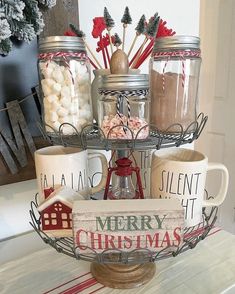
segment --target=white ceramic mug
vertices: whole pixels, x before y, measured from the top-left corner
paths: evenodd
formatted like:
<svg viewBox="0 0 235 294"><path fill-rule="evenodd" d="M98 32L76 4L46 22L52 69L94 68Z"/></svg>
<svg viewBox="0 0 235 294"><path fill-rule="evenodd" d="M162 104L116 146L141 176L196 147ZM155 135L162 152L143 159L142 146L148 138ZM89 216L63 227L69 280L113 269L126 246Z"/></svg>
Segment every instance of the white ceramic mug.
<svg viewBox="0 0 235 294"><path fill-rule="evenodd" d="M155 151L152 156L151 171L151 198L178 198L185 209L185 223L186 227L190 227L200 223L202 216L202 207L219 206L225 199L228 187L229 176L227 168L223 164L217 163L208 163L208 158L201 153L196 151L182 148L170 148L166 150ZM204 199L204 193L207 171L211 170L220 170L222 178L220 189L217 195L213 199L207 200Z"/></svg>
<svg viewBox="0 0 235 294"><path fill-rule="evenodd" d="M70 187L76 191L78 191L85 196L89 196L90 193L93 194L100 191L105 187L108 167L106 157L102 154L97 152L97 153L88 154L87 150L82 150L78 148L67 147L59 146L51 146L40 149L35 151L35 164L37 180L40 198L44 200L44 189L52 187L52 188L56 188L64 185ZM102 166L102 176L100 181L98 185L90 189L88 183L88 160L92 159L97 157L100 161Z"/></svg>

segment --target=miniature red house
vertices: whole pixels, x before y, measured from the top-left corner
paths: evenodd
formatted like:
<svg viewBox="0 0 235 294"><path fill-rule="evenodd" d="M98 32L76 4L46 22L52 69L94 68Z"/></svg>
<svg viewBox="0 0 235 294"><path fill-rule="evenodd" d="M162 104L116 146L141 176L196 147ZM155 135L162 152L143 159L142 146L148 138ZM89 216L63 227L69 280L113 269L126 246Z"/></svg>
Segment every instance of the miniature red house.
<svg viewBox="0 0 235 294"><path fill-rule="evenodd" d="M85 200L79 193L68 187L64 186L59 188L52 192L48 198L46 199L39 205L38 210L41 216L41 222L42 230L46 233L51 237L68 237L72 236L72 212L73 202L76 200Z"/></svg>

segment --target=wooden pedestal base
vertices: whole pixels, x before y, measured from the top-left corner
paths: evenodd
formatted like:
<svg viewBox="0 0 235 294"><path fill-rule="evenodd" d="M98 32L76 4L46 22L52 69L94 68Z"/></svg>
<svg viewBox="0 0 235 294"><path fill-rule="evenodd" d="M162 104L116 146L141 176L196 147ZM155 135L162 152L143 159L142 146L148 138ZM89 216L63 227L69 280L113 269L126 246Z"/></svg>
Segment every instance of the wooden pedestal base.
<svg viewBox="0 0 235 294"><path fill-rule="evenodd" d="M91 265L91 272L98 282L106 286L111 288L124 289L135 288L145 284L150 281L153 277L155 273L156 269L155 263L149 263L134 265L112 264L102 264L94 262Z"/></svg>

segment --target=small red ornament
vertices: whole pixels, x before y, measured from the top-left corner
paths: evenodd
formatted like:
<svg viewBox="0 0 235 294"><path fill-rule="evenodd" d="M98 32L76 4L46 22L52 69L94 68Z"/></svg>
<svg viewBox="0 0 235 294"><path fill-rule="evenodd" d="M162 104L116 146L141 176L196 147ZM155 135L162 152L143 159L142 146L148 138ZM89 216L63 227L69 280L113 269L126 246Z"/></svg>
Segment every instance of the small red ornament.
<svg viewBox="0 0 235 294"><path fill-rule="evenodd" d="M109 36L106 32L106 35L101 38L103 39L101 39L97 42L97 46L99 47L96 48L96 52L99 52L104 48L110 45L110 41ZM114 36L111 37L112 43L114 39Z"/></svg>
<svg viewBox="0 0 235 294"><path fill-rule="evenodd" d="M106 25L104 21L104 17L95 17L93 20L93 27L92 34L93 38L98 38L106 28Z"/></svg>
<svg viewBox="0 0 235 294"><path fill-rule="evenodd" d="M140 174L140 170L138 166L132 167L132 161L128 158L124 157L119 159L115 162L117 166L115 167L109 167L104 197L105 201L107 198L112 199L133 199L144 198L143 191ZM111 177L113 172L115 172L114 184L110 190L110 183ZM136 187L134 187L132 180L132 175L134 172L136 175Z"/></svg>
<svg viewBox="0 0 235 294"><path fill-rule="evenodd" d="M69 30L65 32L64 35L65 36L77 36L76 33L72 32L74 31Z"/></svg>
<svg viewBox="0 0 235 294"><path fill-rule="evenodd" d="M40 214L41 218L41 229L46 233L54 237L72 237L72 210L74 201L79 200L84 200L83 196L82 196L77 192L69 187L63 186L56 189L50 188L44 190L44 193L50 192L50 189L54 190L50 195L50 196L45 199L37 208Z"/></svg>
<svg viewBox="0 0 235 294"><path fill-rule="evenodd" d="M160 19L159 26L157 31L156 38L160 37L171 36L175 35L177 33L171 29L168 29L166 26L167 22L162 20L163 19Z"/></svg>

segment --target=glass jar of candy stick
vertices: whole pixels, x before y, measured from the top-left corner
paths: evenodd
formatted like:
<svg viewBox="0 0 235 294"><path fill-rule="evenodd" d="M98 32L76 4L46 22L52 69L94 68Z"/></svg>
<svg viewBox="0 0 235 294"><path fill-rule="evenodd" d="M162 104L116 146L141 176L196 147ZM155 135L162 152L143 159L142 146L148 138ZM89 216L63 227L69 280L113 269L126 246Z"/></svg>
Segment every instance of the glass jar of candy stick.
<svg viewBox="0 0 235 294"><path fill-rule="evenodd" d="M128 140L135 139L146 139L149 134L149 121L150 101L148 95L149 86L148 75L144 74L140 74L134 75L130 74L122 75L118 75L110 74L102 77L101 86L99 90L100 95L98 114L99 127L101 128L104 136L108 139L124 139Z"/></svg>

